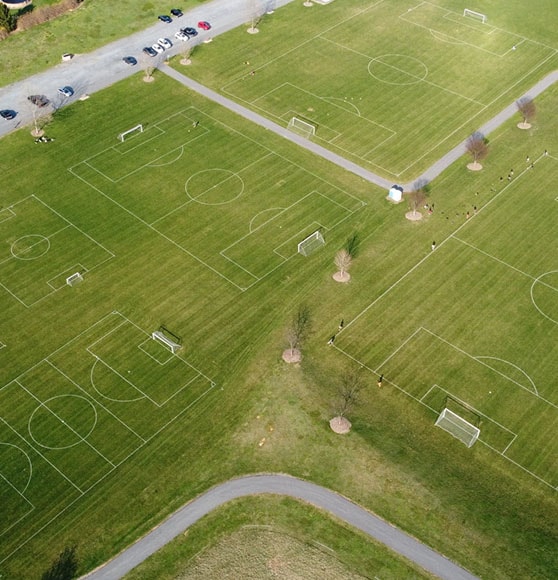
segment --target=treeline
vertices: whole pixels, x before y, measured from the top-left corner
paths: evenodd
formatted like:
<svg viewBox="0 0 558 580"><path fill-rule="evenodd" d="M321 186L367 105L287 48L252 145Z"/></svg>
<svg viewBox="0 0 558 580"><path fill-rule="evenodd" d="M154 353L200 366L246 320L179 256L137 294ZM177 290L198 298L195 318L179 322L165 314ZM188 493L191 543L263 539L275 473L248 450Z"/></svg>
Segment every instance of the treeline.
<svg viewBox="0 0 558 580"><path fill-rule="evenodd" d="M62 0L54 5L46 5L35 8L31 5L21 10L19 15L16 16L6 5L0 3L0 39L4 39L11 33L15 31L22 31L43 23L54 19L78 7L84 0Z"/></svg>

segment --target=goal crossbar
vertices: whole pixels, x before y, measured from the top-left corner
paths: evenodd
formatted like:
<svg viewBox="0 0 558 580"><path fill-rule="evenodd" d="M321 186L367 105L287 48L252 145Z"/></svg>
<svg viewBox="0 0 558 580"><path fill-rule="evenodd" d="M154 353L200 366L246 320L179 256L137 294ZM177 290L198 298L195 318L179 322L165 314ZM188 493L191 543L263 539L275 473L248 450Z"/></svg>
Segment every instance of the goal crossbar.
<svg viewBox="0 0 558 580"><path fill-rule="evenodd" d="M118 139L122 142L124 142L125 138L125 136L132 133L138 130L141 134L143 131L143 126L142 124L138 124L130 129L121 133L118 135Z"/></svg>
<svg viewBox="0 0 558 580"><path fill-rule="evenodd" d="M290 120L288 124L288 130L294 130L303 135L307 137L315 135L316 130L316 126L313 124L298 117L294 116Z"/></svg>
<svg viewBox="0 0 558 580"><path fill-rule="evenodd" d="M475 18L482 21L482 23L486 23L487 19L486 15L469 9L464 9L463 14L464 17L470 17Z"/></svg>
<svg viewBox="0 0 558 580"><path fill-rule="evenodd" d="M75 284L83 281L83 277L81 273L77 272L73 274L66 278L66 284L70 286L76 285Z"/></svg>
<svg viewBox="0 0 558 580"><path fill-rule="evenodd" d="M299 253L306 257L319 248L325 244L325 240L321 232L318 230L306 237L305 239L298 243L298 253Z"/></svg>
<svg viewBox="0 0 558 580"><path fill-rule="evenodd" d="M160 342L166 347L171 350L173 354L177 352L181 347L181 345L175 342L166 336L160 331L154 331L152 334L152 339Z"/></svg>
<svg viewBox="0 0 558 580"><path fill-rule="evenodd" d="M476 442L480 434L480 429L445 407L434 424L441 428L470 447Z"/></svg>

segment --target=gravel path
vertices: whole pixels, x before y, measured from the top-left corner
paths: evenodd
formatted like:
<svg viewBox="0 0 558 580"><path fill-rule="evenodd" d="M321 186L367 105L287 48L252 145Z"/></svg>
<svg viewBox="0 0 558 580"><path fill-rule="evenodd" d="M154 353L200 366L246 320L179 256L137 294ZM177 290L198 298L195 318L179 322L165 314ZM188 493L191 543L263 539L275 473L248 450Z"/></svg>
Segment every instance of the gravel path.
<svg viewBox="0 0 558 580"><path fill-rule="evenodd" d="M415 539L342 496L316 484L285 475L254 475L231 480L215 487L188 503L168 517L164 522L103 566L83 577L84 580L115 580L123 576L211 511L233 499L250 495L267 493L291 496L318 507L326 511L387 546L429 572L441 578L449 580L473 580L478 578Z"/></svg>

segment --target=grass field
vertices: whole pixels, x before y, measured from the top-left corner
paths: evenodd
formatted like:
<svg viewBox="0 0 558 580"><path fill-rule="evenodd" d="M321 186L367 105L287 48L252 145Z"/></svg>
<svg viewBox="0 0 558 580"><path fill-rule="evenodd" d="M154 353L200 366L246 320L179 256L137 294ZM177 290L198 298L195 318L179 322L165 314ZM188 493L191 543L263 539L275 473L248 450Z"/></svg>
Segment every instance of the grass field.
<svg viewBox="0 0 558 580"><path fill-rule="evenodd" d="M220 41L219 47L195 57L189 74L286 126L292 117L302 118L316 127L315 141L375 172L405 182L415 177L435 160L469 135L502 108L517 98L539 78L557 66L557 43L550 44L501 27L496 15L485 24L462 15L462 11L443 2L353 2L349 10L345 4L334 4L313 13L314 18L306 23L307 33L301 36L291 22L304 20L308 13L296 3L263 20L261 33L249 41L241 28Z"/></svg>
<svg viewBox="0 0 558 580"><path fill-rule="evenodd" d="M416 224L405 220L406 205L388 205L383 191L204 100L157 73L155 84L144 84L139 75L57 113L47 132L57 141L37 147L24 129L0 141L0 162L6 185L0 195L0 496L4 510L0 530L0 574L12 578L36 577L66 545L77 541L81 572L100 564L196 494L231 476L260 471L284 471L329 486L372 510L481 576L547 578L556 568L557 407L556 384L558 354L557 197L553 189L558 165L555 123L558 101L556 86L537 99L538 119L532 132L519 131L511 120L490 137L491 150L482 172L470 173L461 159L432 184L433 213ZM351 365L364 366L367 387L352 415L353 432L341 439L327 427L341 374ZM312 329L300 368L287 368L280 360L286 326L301 302L311 307ZM223 74L211 53L238 47L240 62L249 49L232 34L199 50L194 71L223 79L228 93L239 96L242 84ZM433 424L444 405L480 426L480 441L469 449ZM354 233L360 242L348 286L333 283L334 255ZM327 245L307 259L297 254L297 242L317 228L323 232ZM214 533L225 510L204 528L187 558L223 539ZM183 345L175 355L150 336L163 326ZM525 72L539 62L535 37L533 49L510 82L537 78ZM299 92L280 89L265 105L287 110ZM339 561L361 575L379 565L338 554ZM426 4L400 25L422 32L426 16ZM411 106L402 96L387 112L402 128L414 126L395 113ZM345 144L356 160L367 136L357 132ZM448 61L439 65L446 88L459 82ZM286 67L281 56L269 68L283 87ZM488 90L494 65L489 57L478 81ZM116 135L139 123L146 129L121 143ZM343 317L346 325L332 349L325 344ZM452 106L438 89L430 97L438 109ZM431 136L420 130L415 137L433 155ZM324 38L308 35L309 59ZM324 26L324 7L313 7L318 16L309 28ZM170 566L180 570L181 551L170 550ZM65 279L80 271L84 281L70 287ZM376 374L385 374L384 389L375 387ZM247 522L233 519L229 532ZM345 38L343 50L359 38ZM464 90L476 90L469 78ZM249 523L258 522L259 506ZM432 129L443 135L443 124Z"/></svg>

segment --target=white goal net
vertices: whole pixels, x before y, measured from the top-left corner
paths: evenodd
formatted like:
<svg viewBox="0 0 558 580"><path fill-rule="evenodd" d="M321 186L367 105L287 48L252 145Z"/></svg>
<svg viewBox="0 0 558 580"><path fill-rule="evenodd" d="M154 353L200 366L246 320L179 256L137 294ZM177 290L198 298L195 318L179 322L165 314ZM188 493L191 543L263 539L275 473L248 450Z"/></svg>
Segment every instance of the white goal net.
<svg viewBox="0 0 558 580"><path fill-rule="evenodd" d="M77 272L73 274L66 278L66 284L70 286L73 286L83 281L83 277L81 273Z"/></svg>
<svg viewBox="0 0 558 580"><path fill-rule="evenodd" d="M121 133L118 135L118 139L122 142L124 142L127 135L129 135L133 133L138 132L142 133L144 129L142 124L138 124L130 129Z"/></svg>
<svg viewBox="0 0 558 580"><path fill-rule="evenodd" d="M307 138L311 136L314 136L316 132L316 128L313 124L301 119L297 117L292 117L288 124L288 129L298 133L302 135Z"/></svg>
<svg viewBox="0 0 558 580"><path fill-rule="evenodd" d="M476 441L480 434L480 429L476 427L458 415L447 408L444 408L436 421L435 425L443 429L461 441L469 447L471 447Z"/></svg>
<svg viewBox="0 0 558 580"><path fill-rule="evenodd" d="M463 15L464 17L468 17L481 21L482 23L486 23L487 19L486 15L483 14L472 10L466 9L464 9Z"/></svg>
<svg viewBox="0 0 558 580"><path fill-rule="evenodd" d="M152 334L152 339L158 341L171 351L174 355L181 347L181 345L173 341L160 331L154 331Z"/></svg>
<svg viewBox="0 0 558 580"><path fill-rule="evenodd" d="M298 244L298 253L299 253L306 257L318 249L325 244L324 238L320 231L317 231L312 234L303 240Z"/></svg>

